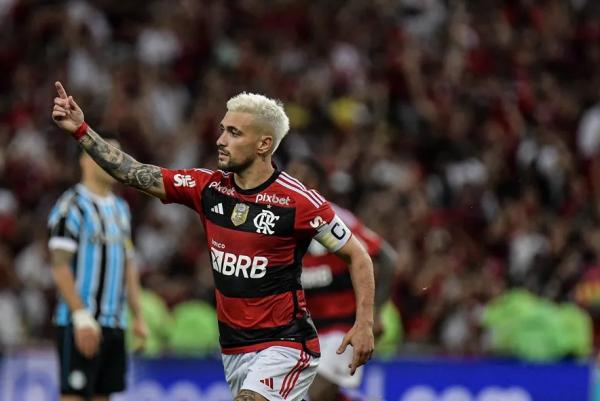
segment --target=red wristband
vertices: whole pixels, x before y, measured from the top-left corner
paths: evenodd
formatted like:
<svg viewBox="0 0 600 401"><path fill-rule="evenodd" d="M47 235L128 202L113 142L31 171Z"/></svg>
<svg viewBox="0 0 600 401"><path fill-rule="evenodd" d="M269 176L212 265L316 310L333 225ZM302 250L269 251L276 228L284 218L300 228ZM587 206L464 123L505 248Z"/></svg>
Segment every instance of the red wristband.
<svg viewBox="0 0 600 401"><path fill-rule="evenodd" d="M72 135L78 142L87 132L88 128L88 127L87 123L84 121L77 129Z"/></svg>

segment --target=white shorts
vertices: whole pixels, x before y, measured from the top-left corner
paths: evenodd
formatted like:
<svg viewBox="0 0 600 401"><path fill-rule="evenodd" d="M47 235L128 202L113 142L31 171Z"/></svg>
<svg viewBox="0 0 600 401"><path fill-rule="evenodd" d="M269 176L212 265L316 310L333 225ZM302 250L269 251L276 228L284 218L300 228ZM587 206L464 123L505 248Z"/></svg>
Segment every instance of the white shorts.
<svg viewBox="0 0 600 401"><path fill-rule="evenodd" d="M319 338L321 350L321 358L317 371L318 374L333 383L341 387L349 389L354 389L360 386L363 371L362 366L358 368L353 376L350 375L350 369L348 366L352 362L353 352L353 348L349 345L343 354L339 355L336 352L343 340L345 333L336 331L324 334L319 334Z"/></svg>
<svg viewBox="0 0 600 401"><path fill-rule="evenodd" d="M288 347L278 346L273 346L257 352L228 355L222 354L225 376L234 397L243 389L254 391L269 400L278 400L301 401L305 396L316 375L319 358L315 358L303 351Z"/></svg>

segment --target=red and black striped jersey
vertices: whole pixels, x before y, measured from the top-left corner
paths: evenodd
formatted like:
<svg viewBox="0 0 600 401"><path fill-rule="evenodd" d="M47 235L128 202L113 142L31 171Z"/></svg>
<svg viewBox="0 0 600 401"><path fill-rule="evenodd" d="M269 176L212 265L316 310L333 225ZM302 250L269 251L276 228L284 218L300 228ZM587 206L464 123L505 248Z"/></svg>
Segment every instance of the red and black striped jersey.
<svg viewBox="0 0 600 401"><path fill-rule="evenodd" d="M350 238L351 233L326 200L314 190L309 190L296 179L277 169L266 182L256 188L247 190L237 187L232 173L202 169L169 170L161 169L166 193L165 203L179 203L190 207L199 214L204 227L214 275L218 319L222 352L231 354L257 351L273 345L282 345L304 350L314 355L319 354L319 343L314 325L307 311L305 298L301 283L301 260L313 238L331 251L339 250Z"/></svg>
<svg viewBox="0 0 600 401"><path fill-rule="evenodd" d="M312 241L303 260L302 282L307 298L308 309L319 333L324 333L337 330L346 331L350 329L354 323L356 310L356 303L350 273L346 262L329 251L316 241ZM369 229L349 211L332 203L334 211L350 229L353 234L363 245L372 258L380 252L383 241L381 237Z"/></svg>

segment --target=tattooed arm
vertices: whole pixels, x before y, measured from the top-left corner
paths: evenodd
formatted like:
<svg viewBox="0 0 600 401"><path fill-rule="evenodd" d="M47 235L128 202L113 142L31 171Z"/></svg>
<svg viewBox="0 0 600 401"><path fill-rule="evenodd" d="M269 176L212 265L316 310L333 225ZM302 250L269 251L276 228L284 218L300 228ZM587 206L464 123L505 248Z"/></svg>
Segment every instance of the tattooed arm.
<svg viewBox="0 0 600 401"><path fill-rule="evenodd" d="M99 134L88 127L78 140L80 144L95 161L101 167L117 180L125 184L164 200L166 196L160 168L156 166L140 163L126 153L106 142ZM84 121L84 113L71 96L67 96L66 92L60 82L56 82L55 86L59 97L55 98L52 118L59 127L71 133L75 134Z"/></svg>
<svg viewBox="0 0 600 401"><path fill-rule="evenodd" d="M147 164L142 164L126 153L102 139L95 131L88 127L87 134L80 139L79 143L96 162L101 167L118 181L122 183L136 188L142 191L164 200L166 196L160 168L156 166Z"/></svg>

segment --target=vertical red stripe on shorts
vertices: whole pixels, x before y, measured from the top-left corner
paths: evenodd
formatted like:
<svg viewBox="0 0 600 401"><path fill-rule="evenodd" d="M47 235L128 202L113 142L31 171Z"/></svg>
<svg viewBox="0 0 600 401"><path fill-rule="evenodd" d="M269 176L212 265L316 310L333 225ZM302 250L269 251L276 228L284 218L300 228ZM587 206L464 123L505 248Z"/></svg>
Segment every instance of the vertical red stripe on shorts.
<svg viewBox="0 0 600 401"><path fill-rule="evenodd" d="M298 362L290 372L286 376L283 381L281 389L279 393L285 399L289 394L294 387L297 381L302 370L306 368L311 357L303 351L301 351L300 358Z"/></svg>
<svg viewBox="0 0 600 401"><path fill-rule="evenodd" d="M303 363L297 370L291 383L291 385L287 392L284 394L284 398L287 398L295 386L297 382L302 371L308 367L309 365L310 358L311 357L306 354L305 355L306 357Z"/></svg>
<svg viewBox="0 0 600 401"><path fill-rule="evenodd" d="M300 358L297 363L292 370L290 370L286 376L285 376L279 393L281 394L279 395L283 395L284 390L287 386L287 383L289 378L294 371L298 368L301 363L304 353L304 351L301 351Z"/></svg>

